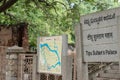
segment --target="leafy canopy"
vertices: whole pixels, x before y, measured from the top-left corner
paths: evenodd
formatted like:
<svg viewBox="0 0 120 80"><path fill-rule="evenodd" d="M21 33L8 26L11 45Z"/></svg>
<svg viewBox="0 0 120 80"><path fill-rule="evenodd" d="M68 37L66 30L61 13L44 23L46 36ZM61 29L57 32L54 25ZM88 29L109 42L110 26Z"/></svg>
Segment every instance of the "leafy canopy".
<svg viewBox="0 0 120 80"><path fill-rule="evenodd" d="M25 22L29 24L28 31L29 29L29 41L32 46L34 46L36 45L36 41L37 37L42 36L50 36L55 35L68 34L69 42L70 43L74 43L75 39L74 34L74 24L79 22L80 16L81 15L87 14L90 13L107 9L117 7L120 5L119 0L18 0L16 3L6 10L4 12L0 13L0 23L3 24L9 25L10 24L14 24L22 22ZM1 3L0 3L1 6L3 4Z"/></svg>

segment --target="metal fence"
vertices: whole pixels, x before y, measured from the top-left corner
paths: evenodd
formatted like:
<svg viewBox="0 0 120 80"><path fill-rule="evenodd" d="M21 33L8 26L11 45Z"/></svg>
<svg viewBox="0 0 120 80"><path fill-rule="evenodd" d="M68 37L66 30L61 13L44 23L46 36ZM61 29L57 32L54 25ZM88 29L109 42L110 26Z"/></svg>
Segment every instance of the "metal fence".
<svg viewBox="0 0 120 80"><path fill-rule="evenodd" d="M40 76L40 80L62 80L62 76L60 75L49 74L41 73Z"/></svg>
<svg viewBox="0 0 120 80"><path fill-rule="evenodd" d="M26 53L28 54L23 54L19 55L19 62L21 66L19 66L19 71L18 71L20 75L21 73L21 78L20 76L18 80L21 80L22 77L22 80L33 80L33 72L34 70L32 69L37 67L34 67L33 60L34 60L34 56L37 54L30 54ZM37 73L36 71L36 76L38 74L40 75L35 77L37 77L37 80L39 79L40 80L62 80L62 76L60 75L49 74L41 73ZM38 78L39 77L41 78Z"/></svg>
<svg viewBox="0 0 120 80"><path fill-rule="evenodd" d="M19 78L17 79L20 80L21 80L22 77L22 80L32 80L33 70L33 56L36 54L20 54L19 57L19 61L18 61L20 65L19 66L18 73L21 74Z"/></svg>

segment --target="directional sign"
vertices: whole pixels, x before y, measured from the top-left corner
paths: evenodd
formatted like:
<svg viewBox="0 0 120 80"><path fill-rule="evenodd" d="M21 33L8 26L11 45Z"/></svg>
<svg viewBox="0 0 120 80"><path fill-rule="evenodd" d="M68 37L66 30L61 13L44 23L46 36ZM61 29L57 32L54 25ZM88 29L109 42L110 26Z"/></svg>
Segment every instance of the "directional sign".
<svg viewBox="0 0 120 80"><path fill-rule="evenodd" d="M83 40L84 61L87 62L105 62L118 61L119 59L119 53L118 55L119 51L118 45L119 41L119 39L118 41L120 35L119 30L119 26L120 28L119 24L120 8L117 8L113 9L105 11L95 13L86 15L81 17L81 21L80 23L82 24Z"/></svg>

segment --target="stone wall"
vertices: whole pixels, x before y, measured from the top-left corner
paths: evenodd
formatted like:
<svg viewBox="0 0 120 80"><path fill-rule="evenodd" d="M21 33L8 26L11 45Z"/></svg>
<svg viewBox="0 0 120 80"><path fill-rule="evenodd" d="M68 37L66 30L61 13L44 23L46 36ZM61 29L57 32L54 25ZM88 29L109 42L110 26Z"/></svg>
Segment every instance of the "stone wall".
<svg viewBox="0 0 120 80"><path fill-rule="evenodd" d="M6 62L7 60L6 69L6 74L5 77L6 75L6 80L32 80L33 70L33 56L36 55L35 52L26 52L23 48L23 47L14 46L12 47L8 47L7 51L6 54L7 52L6 57Z"/></svg>
<svg viewBox="0 0 120 80"><path fill-rule="evenodd" d="M28 40L27 24L25 23L19 23L21 24L12 25L6 26L8 25L0 25L0 80L5 80L5 75L6 71L5 73L5 67L7 63L6 56L6 51L7 47L10 47L14 45L19 45L17 46L24 47L27 51L29 47Z"/></svg>

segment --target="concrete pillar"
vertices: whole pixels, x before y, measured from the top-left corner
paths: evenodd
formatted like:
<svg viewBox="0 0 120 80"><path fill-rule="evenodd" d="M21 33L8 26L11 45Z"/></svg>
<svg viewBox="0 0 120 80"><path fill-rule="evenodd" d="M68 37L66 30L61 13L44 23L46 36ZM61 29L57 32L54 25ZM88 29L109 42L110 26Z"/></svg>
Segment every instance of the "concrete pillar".
<svg viewBox="0 0 120 80"><path fill-rule="evenodd" d="M14 46L12 47L8 47L7 52L6 58L7 62L6 67L6 80L18 80L18 57L20 53L24 53L25 52L23 48L22 47Z"/></svg>

